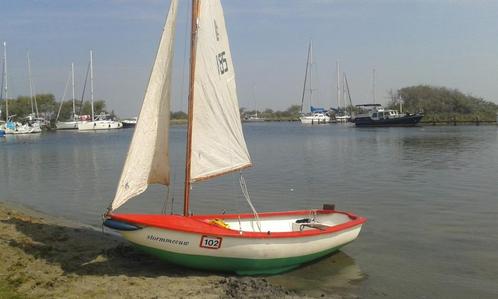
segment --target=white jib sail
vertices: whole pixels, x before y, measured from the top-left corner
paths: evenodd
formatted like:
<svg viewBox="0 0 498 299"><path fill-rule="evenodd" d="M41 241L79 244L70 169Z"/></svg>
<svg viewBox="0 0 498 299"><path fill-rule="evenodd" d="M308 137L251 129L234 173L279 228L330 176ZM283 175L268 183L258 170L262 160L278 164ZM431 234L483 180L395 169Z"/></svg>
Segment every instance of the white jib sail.
<svg viewBox="0 0 498 299"><path fill-rule="evenodd" d="M145 191L149 184L156 184L170 185L170 171L168 146L170 115L171 81L174 41L178 0L172 0L149 81L145 94L144 99L126 159L114 200L111 207L113 211L122 205L131 198Z"/></svg>
<svg viewBox="0 0 498 299"><path fill-rule="evenodd" d="M244 140L236 91L235 76L222 7L219 0L200 1L200 10L198 22L198 27L195 70L192 136L191 169L191 181L198 181L247 167L251 165L251 160Z"/></svg>

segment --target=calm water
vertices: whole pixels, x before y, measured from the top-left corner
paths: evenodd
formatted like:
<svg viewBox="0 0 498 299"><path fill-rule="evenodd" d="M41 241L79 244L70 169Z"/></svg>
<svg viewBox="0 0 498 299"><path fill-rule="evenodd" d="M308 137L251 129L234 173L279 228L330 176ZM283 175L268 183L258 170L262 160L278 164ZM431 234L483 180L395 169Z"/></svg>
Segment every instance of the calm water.
<svg viewBox="0 0 498 299"><path fill-rule="evenodd" d="M372 298L497 298L498 292L498 128L494 126L479 126L359 129L338 125L304 127L296 123L244 124L245 134L255 167L244 172L253 203L261 211L318 208L324 203L335 203L338 208L365 216L369 219L358 239L338 253L320 262L286 274L270 277L270 281L313 295L336 293L346 296L358 296ZM22 203L47 213L98 226L101 215L113 197L132 129L98 133L60 132L33 136L10 136L0 139L0 199ZM195 185L192 196L192 210L197 213L240 212L249 210L238 187L238 173L214 181ZM180 212L182 195L185 127L172 127L171 157L174 173L172 194L174 211ZM157 212L161 210L166 198L165 188L154 186L143 195L126 205L125 210L140 212Z"/></svg>

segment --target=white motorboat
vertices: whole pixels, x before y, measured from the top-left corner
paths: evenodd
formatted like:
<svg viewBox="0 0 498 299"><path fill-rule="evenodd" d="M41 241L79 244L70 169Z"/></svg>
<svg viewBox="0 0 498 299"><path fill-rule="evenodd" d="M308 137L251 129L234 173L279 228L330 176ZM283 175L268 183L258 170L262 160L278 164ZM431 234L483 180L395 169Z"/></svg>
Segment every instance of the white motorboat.
<svg viewBox="0 0 498 299"><path fill-rule="evenodd" d="M330 121L330 117L324 113L320 112L319 112L308 115L304 115L300 117L301 123L304 124L320 124L329 123Z"/></svg>
<svg viewBox="0 0 498 299"><path fill-rule="evenodd" d="M118 129L123 127L123 126L122 122L118 121L116 121L110 118L110 115L104 113L98 114L100 115L95 116L93 121L82 121L78 122L78 130L83 131L101 130Z"/></svg>
<svg viewBox="0 0 498 299"><path fill-rule="evenodd" d="M123 128L131 128L136 126L137 121L137 117L132 117L134 118L121 120L121 122L123 126Z"/></svg>

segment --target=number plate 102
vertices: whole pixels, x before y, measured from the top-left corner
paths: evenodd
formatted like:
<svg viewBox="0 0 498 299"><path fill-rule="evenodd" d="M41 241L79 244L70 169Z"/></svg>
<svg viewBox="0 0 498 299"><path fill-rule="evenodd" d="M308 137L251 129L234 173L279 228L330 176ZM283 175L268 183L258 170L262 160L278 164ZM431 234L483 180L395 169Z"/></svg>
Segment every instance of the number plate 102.
<svg viewBox="0 0 498 299"><path fill-rule="evenodd" d="M218 249L221 247L222 239L221 237L214 237L206 236L202 236L200 244L200 247L204 248L213 249Z"/></svg>

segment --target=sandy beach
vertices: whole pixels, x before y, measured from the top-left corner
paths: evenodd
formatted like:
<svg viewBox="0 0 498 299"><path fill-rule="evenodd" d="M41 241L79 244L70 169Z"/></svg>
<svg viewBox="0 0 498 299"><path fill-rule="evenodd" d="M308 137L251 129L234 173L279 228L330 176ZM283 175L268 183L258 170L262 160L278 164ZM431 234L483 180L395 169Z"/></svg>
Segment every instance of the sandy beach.
<svg viewBox="0 0 498 299"><path fill-rule="evenodd" d="M100 231L62 219L54 218L15 204L0 202L0 280L0 298L269 298L280 297L292 298L298 295L279 286L272 285L267 279L260 277L241 277L190 270L161 262L155 258L138 252L131 246L118 238Z"/></svg>

